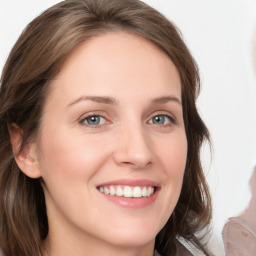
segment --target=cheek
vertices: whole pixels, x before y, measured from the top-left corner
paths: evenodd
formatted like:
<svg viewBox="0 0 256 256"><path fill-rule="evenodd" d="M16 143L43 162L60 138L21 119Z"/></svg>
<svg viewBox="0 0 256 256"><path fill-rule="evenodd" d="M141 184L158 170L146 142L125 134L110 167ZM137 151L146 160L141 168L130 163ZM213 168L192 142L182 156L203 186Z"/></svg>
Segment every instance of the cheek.
<svg viewBox="0 0 256 256"><path fill-rule="evenodd" d="M158 158L162 164L164 168L165 174L169 177L175 180L176 178L179 179L183 177L184 172L186 164L187 156L187 141L186 137L185 132L180 132L182 133L172 135L162 143L162 145L159 144L157 149L156 152L158 152Z"/></svg>
<svg viewBox="0 0 256 256"><path fill-rule="evenodd" d="M157 152L158 166L162 171L162 179L163 183L160 191L161 199L159 202L157 214L158 219L161 215L159 229L161 229L166 223L170 217L174 210L178 201L183 183L183 179L187 156L187 141L186 137L185 132L182 131L179 133L172 134L160 143L155 141L155 152Z"/></svg>
<svg viewBox="0 0 256 256"><path fill-rule="evenodd" d="M102 148L102 142L88 139L85 140L84 136L74 136L70 133L59 132L53 136L45 136L49 134L46 129L43 137L41 139L42 143L40 149L42 153L39 164L44 182L44 187L49 214L56 214L58 208L63 210L61 211L69 216L75 216L71 218L76 220L78 211L83 213L88 211L89 204L81 204L81 202L88 202L93 196L95 188L92 177L95 175L104 163L107 157L108 148L106 147Z"/></svg>
<svg viewBox="0 0 256 256"><path fill-rule="evenodd" d="M110 148L106 146L109 144L104 139L91 136L87 136L83 134L75 135L68 131L60 131L53 136L48 136L49 132L45 129L44 135L41 139L42 143L40 149L41 154L40 163L40 168L42 173L42 177L45 181L47 183L66 183L66 186L76 186L80 183L85 182L90 182L91 177L95 174L108 159Z"/></svg>
<svg viewBox="0 0 256 256"><path fill-rule="evenodd" d="M41 155L39 165L44 183L44 187L47 209L47 213L50 221L57 216L59 211L56 209L60 209L64 213L73 214L72 211L77 211L76 205L78 204L78 200L82 200L77 195L83 193L83 188L78 181L81 181L85 179L85 173L82 174L83 167L81 166L82 154L84 153L74 147L75 142L69 141L68 137L63 136L59 133L51 137L43 137L40 149Z"/></svg>
<svg viewBox="0 0 256 256"><path fill-rule="evenodd" d="M158 151L158 159L161 164L164 175L164 184L162 188L165 195L165 200L166 200L165 204L168 209L166 212L172 212L179 198L183 182L183 178L186 164L187 156L187 141L186 137L185 132L176 136L172 136L164 142L162 146L158 148L157 153Z"/></svg>

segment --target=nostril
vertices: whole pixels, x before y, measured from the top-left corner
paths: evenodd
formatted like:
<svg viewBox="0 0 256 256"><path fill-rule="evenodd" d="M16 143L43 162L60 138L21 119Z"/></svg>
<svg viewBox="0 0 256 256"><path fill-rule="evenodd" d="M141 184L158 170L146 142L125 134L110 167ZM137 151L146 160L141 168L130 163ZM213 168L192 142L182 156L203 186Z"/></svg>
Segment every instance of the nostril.
<svg viewBox="0 0 256 256"><path fill-rule="evenodd" d="M140 161L132 160L130 161L123 161L121 164L121 165L128 166L138 169L142 169L150 166L153 163L150 161Z"/></svg>

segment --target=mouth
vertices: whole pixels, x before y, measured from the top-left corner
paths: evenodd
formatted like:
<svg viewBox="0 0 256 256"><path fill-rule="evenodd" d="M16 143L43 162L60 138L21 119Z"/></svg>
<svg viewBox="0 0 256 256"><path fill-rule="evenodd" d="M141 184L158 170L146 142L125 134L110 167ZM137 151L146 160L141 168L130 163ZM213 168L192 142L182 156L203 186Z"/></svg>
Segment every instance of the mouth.
<svg viewBox="0 0 256 256"><path fill-rule="evenodd" d="M110 185L106 186L100 186L96 188L102 193L107 195L120 197L129 198L142 198L149 197L153 195L157 189L157 187L153 186L131 186L125 185L127 186L117 185Z"/></svg>
<svg viewBox="0 0 256 256"><path fill-rule="evenodd" d="M100 194L109 201L119 206L133 209L137 209L149 206L154 203L158 196L161 189L160 183L154 181L148 180L137 180L125 179L121 179L100 184L99 183L96 187Z"/></svg>

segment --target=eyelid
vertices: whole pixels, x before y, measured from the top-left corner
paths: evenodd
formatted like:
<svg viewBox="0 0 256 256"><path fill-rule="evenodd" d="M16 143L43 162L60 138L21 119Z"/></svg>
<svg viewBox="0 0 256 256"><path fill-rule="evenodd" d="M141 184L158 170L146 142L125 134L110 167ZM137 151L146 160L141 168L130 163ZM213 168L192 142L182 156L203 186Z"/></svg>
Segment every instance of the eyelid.
<svg viewBox="0 0 256 256"><path fill-rule="evenodd" d="M107 117L103 114L96 111L97 112L91 112L83 115L78 119L80 124L83 126L91 128L99 128L108 124L111 123ZM101 117L105 119L105 120L104 124L99 124L91 125L87 123L84 122L85 120L90 118L91 117Z"/></svg>
<svg viewBox="0 0 256 256"><path fill-rule="evenodd" d="M91 111L87 113L82 115L78 118L78 122L83 126L91 128L100 128L105 126L111 124L111 122L109 118L107 117L105 113L102 113L102 111ZM171 126L177 123L176 117L172 114L170 112L162 111L156 111L150 115L150 117L147 122L148 123L151 125L161 126L162 127L166 127ZM91 125L83 121L90 118L95 116L96 117L101 117L105 119L105 122L102 124L97 124ZM171 121L166 124L157 124L150 122L155 116L164 116L166 117Z"/></svg>
<svg viewBox="0 0 256 256"><path fill-rule="evenodd" d="M100 119L104 119L106 122L106 120L103 116L95 115L91 115L93 116L89 116L83 119L82 121L87 120L88 120L93 117L100 118ZM98 124L100 125L103 123Z"/></svg>
<svg viewBox="0 0 256 256"><path fill-rule="evenodd" d="M151 115L149 120L148 122L154 118L154 117L159 116L164 116L170 119L170 123L175 124L177 123L177 121L174 115L170 113L157 111L158 112L155 112Z"/></svg>

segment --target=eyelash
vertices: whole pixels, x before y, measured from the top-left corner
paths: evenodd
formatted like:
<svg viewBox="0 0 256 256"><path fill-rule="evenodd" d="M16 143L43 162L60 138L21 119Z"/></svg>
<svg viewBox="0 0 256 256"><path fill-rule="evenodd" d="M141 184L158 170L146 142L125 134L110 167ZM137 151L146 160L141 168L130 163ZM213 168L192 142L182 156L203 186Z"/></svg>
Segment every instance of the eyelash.
<svg viewBox="0 0 256 256"><path fill-rule="evenodd" d="M107 119L101 115L93 114L88 116L87 116L80 121L79 123L85 126L92 128L99 128L103 125L106 125L104 124L98 124L94 125L87 123L85 123L86 119L88 121L89 119L93 117L98 118L104 118L107 123Z"/></svg>
<svg viewBox="0 0 256 256"><path fill-rule="evenodd" d="M151 124L155 125L166 126L170 126L176 123L176 121L174 117L170 115L164 114L159 114L155 115L151 118L149 122L151 123ZM155 124L150 122L152 120L157 117L162 117L170 119L168 120L170 121L166 124Z"/></svg>
<svg viewBox="0 0 256 256"><path fill-rule="evenodd" d="M176 124L176 120L173 116L165 114L157 114L150 118L150 120L146 123L149 123L153 125L165 127L173 126L171 125ZM78 122L82 125L92 128L99 128L106 124L107 123L102 124L98 124L94 125L87 123L85 123L87 119L87 122L90 118L94 117L97 118L101 118L105 119L105 122L109 122L108 121L104 116L95 114L94 114L87 116L80 121ZM152 119L157 117L164 117L169 119L169 122L166 124L155 124L153 123ZM150 122L151 120L152 122Z"/></svg>

